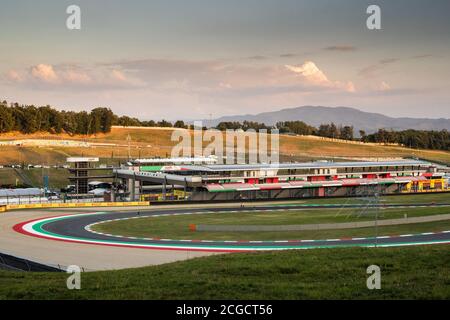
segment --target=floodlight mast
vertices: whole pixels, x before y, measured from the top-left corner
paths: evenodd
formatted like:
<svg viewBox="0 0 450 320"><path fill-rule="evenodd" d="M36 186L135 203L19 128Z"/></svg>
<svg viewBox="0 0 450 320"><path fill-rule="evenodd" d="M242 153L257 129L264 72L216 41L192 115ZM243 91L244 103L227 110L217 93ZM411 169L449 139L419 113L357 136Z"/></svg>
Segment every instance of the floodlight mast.
<svg viewBox="0 0 450 320"><path fill-rule="evenodd" d="M379 232L379 216L381 208L380 207L380 202L381 204L380 197L382 192L381 187L380 185L369 185L371 186L367 186L365 196L366 202L367 200L367 205L363 210L359 212L359 216L363 215L367 210L371 211L372 207L375 211L375 219L374 223L375 229L375 240L374 244L376 248L378 246Z"/></svg>
<svg viewBox="0 0 450 320"><path fill-rule="evenodd" d="M128 145L128 161L132 160L131 159L131 136L128 132L127 138L126 136L126 140Z"/></svg>
<svg viewBox="0 0 450 320"><path fill-rule="evenodd" d="M375 247L379 246L378 245L378 219L380 207L379 206L380 202L379 201L379 192L375 192L374 197L375 195L375 206L376 204L375 213Z"/></svg>

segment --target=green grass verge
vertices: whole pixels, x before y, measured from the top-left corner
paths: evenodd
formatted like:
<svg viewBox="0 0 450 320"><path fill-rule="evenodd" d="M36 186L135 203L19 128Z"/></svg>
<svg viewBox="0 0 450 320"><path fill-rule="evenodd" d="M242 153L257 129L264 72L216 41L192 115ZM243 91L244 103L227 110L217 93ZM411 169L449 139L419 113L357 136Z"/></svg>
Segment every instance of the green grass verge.
<svg viewBox="0 0 450 320"><path fill-rule="evenodd" d="M0 271L0 299L450 299L450 263L449 246L435 246L367 249L363 248L329 249L218 255L157 266L116 271L83 273L81 279L81 290L67 290L66 285L67 274L47 273L21 273ZM381 267L381 290L368 290L366 286L367 275L366 271L367 267L375 264Z"/></svg>
<svg viewBox="0 0 450 320"><path fill-rule="evenodd" d="M67 169L57 168L49 168L47 169L29 169L20 170L21 173L31 181L32 185L36 187L43 187L43 176L45 175L49 176L49 184L50 188L58 188L66 187L69 183L69 173ZM7 185L16 185L16 179L19 184L26 184L27 182L22 179L13 169L9 168L0 169L0 184Z"/></svg>
<svg viewBox="0 0 450 320"><path fill-rule="evenodd" d="M412 194L393 195L389 196L384 196L380 198L380 203L385 204L403 204L432 203L450 203L450 191L445 193L434 193ZM294 203L307 204L360 204L367 203L367 198L359 197L353 197L349 198L332 198L310 199L301 199L294 201L289 201L289 203L296 204ZM275 206L286 205L275 202L271 205Z"/></svg>
<svg viewBox="0 0 450 320"><path fill-rule="evenodd" d="M36 187L43 187L43 177L48 175L49 179L49 187L52 189L59 189L64 188L70 183L69 178L70 175L68 170L63 168L33 168L31 169L20 169L20 173L24 175L31 184ZM0 184L9 185L15 185L17 178L18 184L26 184L27 182L22 179L14 170L10 168L4 168L0 170ZM105 171L97 170L93 170L90 174L95 176L105 174ZM110 181L113 179L101 179L106 181Z"/></svg>
<svg viewBox="0 0 450 320"><path fill-rule="evenodd" d="M7 168L0 168L0 185L10 185L15 186L17 182L17 184L22 184L22 180L20 178L13 169Z"/></svg>
<svg viewBox="0 0 450 320"><path fill-rule="evenodd" d="M36 169L22 170L22 173L27 176L32 183L36 186L43 186L43 176L49 176L49 187L53 189L55 188L58 189L65 187L70 183L68 179L70 174L67 169L59 168L51 168L49 169Z"/></svg>

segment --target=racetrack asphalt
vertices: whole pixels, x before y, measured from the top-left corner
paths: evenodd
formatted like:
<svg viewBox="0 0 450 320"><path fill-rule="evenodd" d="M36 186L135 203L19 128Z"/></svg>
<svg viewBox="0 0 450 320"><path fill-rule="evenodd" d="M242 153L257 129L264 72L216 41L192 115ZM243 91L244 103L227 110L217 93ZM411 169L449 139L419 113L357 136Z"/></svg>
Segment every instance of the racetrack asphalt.
<svg viewBox="0 0 450 320"><path fill-rule="evenodd" d="M66 214L70 215L84 213L88 214L96 209L48 209L42 210L11 211L0 214L0 252L22 258L53 266L64 268L70 265L77 265L87 271L112 270L157 265L214 254L209 252L174 251L152 250L143 250L120 247L91 245L82 245L76 243L56 241L42 238L31 237L14 231L13 227L21 222L33 219L49 218ZM99 208L99 210L115 212L119 208ZM119 209L123 211L124 207Z"/></svg>
<svg viewBox="0 0 450 320"><path fill-rule="evenodd" d="M81 247L89 247L101 246L105 248L118 248L132 252L137 251L130 248L159 249L157 250L137 250L142 252L149 251L155 253L172 253L174 257L185 258L186 252L190 253L192 258L198 254L206 254L214 252L226 252L264 250L299 249L359 246L367 247L380 246L397 246L444 243L450 243L450 232L431 232L416 234L390 236L382 235L378 237L362 238L352 238L313 240L257 241L216 241L125 237L118 235L111 235L94 232L89 228L93 225L107 221L167 215L192 214L211 214L219 212L232 212L258 210L274 210L274 206L266 206L260 205L252 207L226 207L152 210L148 211L141 210L108 212L100 212L57 217L53 219L26 221L15 226L16 231L42 239L50 240L51 239L75 244ZM381 205L385 208L390 207L431 207L431 204L419 204L411 205L400 204L396 205ZM341 208L343 205L328 205L324 206L314 206L315 209L330 208ZM295 205L277 205L276 210L293 209ZM125 254L126 260L130 258ZM300 205L296 207L306 207Z"/></svg>

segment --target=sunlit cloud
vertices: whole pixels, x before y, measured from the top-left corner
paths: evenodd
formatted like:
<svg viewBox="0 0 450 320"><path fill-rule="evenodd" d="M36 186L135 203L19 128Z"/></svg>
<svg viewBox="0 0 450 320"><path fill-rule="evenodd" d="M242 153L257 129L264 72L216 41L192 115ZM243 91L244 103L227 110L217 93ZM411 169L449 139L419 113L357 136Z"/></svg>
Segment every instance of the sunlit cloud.
<svg viewBox="0 0 450 320"><path fill-rule="evenodd" d="M67 70L62 75L64 79L71 83L85 84L89 84L92 83L92 78L85 72L74 70Z"/></svg>
<svg viewBox="0 0 450 320"><path fill-rule="evenodd" d="M11 70L6 73L6 78L8 81L15 82L20 82L24 81L24 79L22 75L20 74L15 70Z"/></svg>
<svg viewBox="0 0 450 320"><path fill-rule="evenodd" d="M380 84L378 89L381 91L387 91L391 90L391 86L387 83L388 82L382 81Z"/></svg>
<svg viewBox="0 0 450 320"><path fill-rule="evenodd" d="M54 70L54 69L52 65L44 64L39 64L37 65L32 67L31 70L31 75L35 78L44 82L53 83L57 82L58 81L58 77Z"/></svg>
<svg viewBox="0 0 450 320"><path fill-rule="evenodd" d="M127 75L128 71L108 68L97 68L93 69L75 65L54 65L41 63L37 65L32 66L21 71L11 70L6 73L5 77L10 85L17 85L23 88L27 88L37 90L93 90L116 89L124 89L144 86L145 83L132 75Z"/></svg>
<svg viewBox="0 0 450 320"><path fill-rule="evenodd" d="M307 61L301 65L295 66L290 65L286 65L286 68L304 78L307 82L321 86L325 86L333 88L342 89L348 92L355 92L356 90L354 84L351 82L330 81L323 71L318 68L314 62L310 61Z"/></svg>
<svg viewBox="0 0 450 320"><path fill-rule="evenodd" d="M322 71L316 66L314 62L310 61L307 61L301 65L297 66L287 65L286 66L287 69L298 74L302 76L313 83L321 84L325 84L330 83L328 79Z"/></svg>
<svg viewBox="0 0 450 320"><path fill-rule="evenodd" d="M127 79L123 73L124 72L122 72L118 70L114 69L113 71L112 69L111 76L112 78L119 81L126 82L127 80Z"/></svg>

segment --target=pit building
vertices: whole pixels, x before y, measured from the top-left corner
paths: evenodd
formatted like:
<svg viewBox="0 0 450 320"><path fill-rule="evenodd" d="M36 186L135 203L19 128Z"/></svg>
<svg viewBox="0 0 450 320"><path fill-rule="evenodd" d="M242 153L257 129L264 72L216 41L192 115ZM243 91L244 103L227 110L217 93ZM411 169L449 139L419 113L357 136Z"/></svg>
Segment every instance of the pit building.
<svg viewBox="0 0 450 320"><path fill-rule="evenodd" d="M134 160L121 168L114 170L115 179L125 185L131 200L191 200L195 201L232 200L236 201L253 200L294 199L315 197L362 196L375 192L383 194L392 194L447 191L449 168L426 161L416 160L383 161L375 162L333 162L325 161L298 163L221 165L208 158L178 158L174 159L145 159Z"/></svg>

